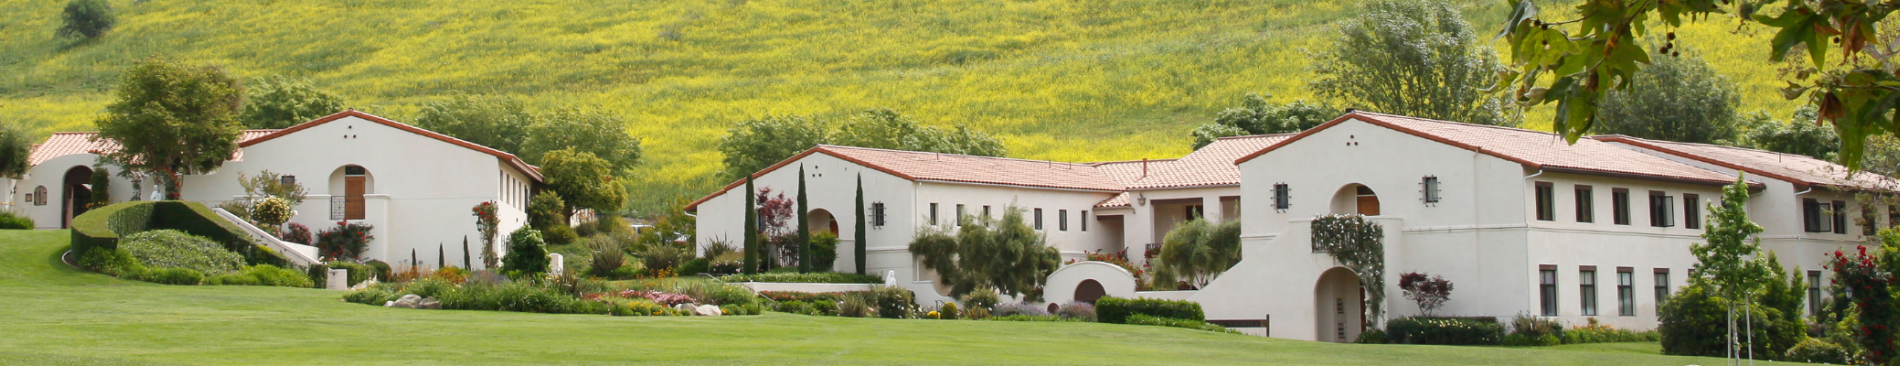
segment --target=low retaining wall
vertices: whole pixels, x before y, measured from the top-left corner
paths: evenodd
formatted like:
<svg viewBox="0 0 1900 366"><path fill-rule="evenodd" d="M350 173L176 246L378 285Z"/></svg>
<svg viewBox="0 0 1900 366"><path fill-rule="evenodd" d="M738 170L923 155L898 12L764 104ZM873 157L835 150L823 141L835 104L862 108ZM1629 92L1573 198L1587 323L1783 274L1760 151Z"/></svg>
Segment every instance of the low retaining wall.
<svg viewBox="0 0 1900 366"><path fill-rule="evenodd" d="M778 283L756 282L735 283L750 289L755 292L765 291L782 292L827 293L836 293L862 291L871 291L873 284L847 284L825 283Z"/></svg>

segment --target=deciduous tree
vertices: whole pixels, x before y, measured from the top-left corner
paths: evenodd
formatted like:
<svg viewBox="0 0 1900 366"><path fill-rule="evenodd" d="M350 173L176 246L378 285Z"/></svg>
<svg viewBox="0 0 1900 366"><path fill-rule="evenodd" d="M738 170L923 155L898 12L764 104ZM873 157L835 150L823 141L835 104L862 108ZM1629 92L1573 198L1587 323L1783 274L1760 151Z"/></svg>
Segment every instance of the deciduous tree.
<svg viewBox="0 0 1900 366"><path fill-rule="evenodd" d="M819 144L826 143L829 131L821 124L805 116L768 116L742 121L734 125L719 141L719 149L723 154L724 174L730 177L745 177Z"/></svg>
<svg viewBox="0 0 1900 366"><path fill-rule="evenodd" d="M70 0L62 12L62 26L56 31L57 35L64 37L79 36L87 38L98 38L114 27L116 23L116 18L110 5L106 0Z"/></svg>
<svg viewBox="0 0 1900 366"><path fill-rule="evenodd" d="M218 168L236 152L241 125L236 118L242 102L243 87L238 80L217 67L190 65L155 56L141 61L126 72L118 89L115 100L106 107L106 116L96 121L99 133L94 140L117 142L121 149L104 153L104 157L125 168L160 174L166 177L168 197L178 199L183 175L204 173Z"/></svg>
<svg viewBox="0 0 1900 366"><path fill-rule="evenodd" d="M585 208L601 212L608 212L620 209L626 200L625 192L613 175L614 171L612 163L594 156L592 153L570 148L548 152L542 156L541 173L545 176L548 188L564 199L563 222L568 221L577 210Z"/></svg>
<svg viewBox="0 0 1900 366"><path fill-rule="evenodd" d="M1736 107L1740 102L1735 86L1697 56L1657 58L1646 71L1637 75L1629 89L1613 91L1607 94L1598 111L1601 124L1595 132L1605 134L1622 134L1641 138L1683 142L1733 144L1738 137Z"/></svg>
<svg viewBox="0 0 1900 366"><path fill-rule="evenodd" d="M939 274L941 283L951 288L953 297L977 291L993 289L1005 294L1021 295L1026 301L1039 301L1042 295L1038 289L1059 264L1059 251L1045 243L1046 238L1034 231L1023 219L1023 209L1009 206L1000 221L984 215L978 215L963 219L963 224L955 234L933 230L920 230L908 250L918 256L924 267Z"/></svg>
<svg viewBox="0 0 1900 366"><path fill-rule="evenodd" d="M32 145L27 133L11 122L0 123L0 177L11 178L21 178L29 168L29 158L31 153Z"/></svg>
<svg viewBox="0 0 1900 366"><path fill-rule="evenodd" d="M260 80L249 87L248 99L239 118L249 129L281 129L342 111L346 108L343 99L335 94L317 88L311 84L309 80L291 78L280 75L274 75Z"/></svg>
<svg viewBox="0 0 1900 366"><path fill-rule="evenodd" d="M1238 219L1216 224L1197 218L1179 224L1164 237L1163 244L1153 263L1155 287L1174 290L1178 282L1185 281L1187 285L1196 288L1203 287L1221 273L1230 268L1240 260L1240 223Z"/></svg>
<svg viewBox="0 0 1900 366"><path fill-rule="evenodd" d="M1456 6L1443 0L1376 0L1365 4L1360 14L1340 24L1340 37L1326 50L1312 55L1312 70L1317 78L1310 85L1316 93L1362 109L1425 118L1491 125L1517 125L1519 118L1508 100L1487 94L1484 90L1497 83L1499 73L1506 70L1499 62L1496 53L1479 40Z"/></svg>
<svg viewBox="0 0 1900 366"><path fill-rule="evenodd" d="M530 111L519 100L503 96L457 95L447 100L425 103L414 122L417 127L441 133L484 146L519 155L526 159L537 159L538 156L521 155L527 127L538 123L539 117Z"/></svg>
<svg viewBox="0 0 1900 366"><path fill-rule="evenodd" d="M629 135L625 128L627 122L619 117L600 110L575 108L561 108L536 119L538 123L528 125L521 153L538 160L531 163L544 164L540 159L545 153L567 149L589 153L608 162L616 172L627 172L640 162L642 153L641 141Z"/></svg>
<svg viewBox="0 0 1900 366"><path fill-rule="evenodd" d="M1299 132L1315 127L1339 116L1339 111L1323 104L1308 103L1303 100L1282 104L1273 104L1267 101L1268 95L1264 96L1258 93L1248 93L1243 99L1242 105L1224 110L1218 114L1215 120L1196 129L1191 134L1194 139L1194 148L1199 149L1221 137Z"/></svg>

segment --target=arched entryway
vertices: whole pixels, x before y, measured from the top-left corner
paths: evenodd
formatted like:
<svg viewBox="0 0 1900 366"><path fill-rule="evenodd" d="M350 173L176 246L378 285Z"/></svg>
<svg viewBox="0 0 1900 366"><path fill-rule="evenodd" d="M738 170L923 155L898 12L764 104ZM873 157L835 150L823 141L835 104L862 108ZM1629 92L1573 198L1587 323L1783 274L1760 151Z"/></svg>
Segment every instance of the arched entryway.
<svg viewBox="0 0 1900 366"><path fill-rule="evenodd" d="M1348 184L1337 191L1332 201L1332 213L1339 214L1359 214L1367 216L1377 216L1381 214L1381 206L1377 195L1371 188L1361 184Z"/></svg>
<svg viewBox="0 0 1900 366"><path fill-rule="evenodd" d="M346 165L333 171L330 177L328 190L331 197L331 220L361 220L366 219L366 206L365 195L376 192L374 180L366 168L358 165Z"/></svg>
<svg viewBox="0 0 1900 366"><path fill-rule="evenodd" d="M92 169L85 166L75 166L66 171L62 180L61 199L62 220L61 218L61 228L69 228L73 218L87 212L87 205L92 201L90 184Z"/></svg>
<svg viewBox="0 0 1900 366"><path fill-rule="evenodd" d="M1106 295L1105 288L1097 281L1093 279L1087 279L1078 284L1073 297L1074 301L1093 304L1098 300Z"/></svg>
<svg viewBox="0 0 1900 366"><path fill-rule="evenodd" d="M1355 342L1365 325L1363 288L1357 275L1351 270L1341 267L1335 267L1322 273L1314 289L1315 308L1316 340L1334 342Z"/></svg>
<svg viewBox="0 0 1900 366"><path fill-rule="evenodd" d="M833 215L828 211L824 209L817 209L810 211L807 215L807 221L808 223L807 232L814 233L823 231L827 231L835 235L839 232L838 224Z"/></svg>

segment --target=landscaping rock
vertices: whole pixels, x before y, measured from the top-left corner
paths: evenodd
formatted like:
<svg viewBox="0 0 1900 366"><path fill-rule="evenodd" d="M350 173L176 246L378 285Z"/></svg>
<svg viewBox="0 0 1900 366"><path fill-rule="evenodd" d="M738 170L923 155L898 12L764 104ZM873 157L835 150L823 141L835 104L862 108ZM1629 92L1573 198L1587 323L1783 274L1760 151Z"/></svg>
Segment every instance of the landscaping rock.
<svg viewBox="0 0 1900 366"><path fill-rule="evenodd" d="M701 305L695 308L695 314L702 316L722 316L722 311L718 306L712 305Z"/></svg>
<svg viewBox="0 0 1900 366"><path fill-rule="evenodd" d="M692 304L684 304L678 304L673 307L674 310L685 312L689 314L693 314L697 312L696 307Z"/></svg>
<svg viewBox="0 0 1900 366"><path fill-rule="evenodd" d="M414 294L407 294L397 300L386 302L385 307L419 309L441 309L440 302L433 298L424 298Z"/></svg>

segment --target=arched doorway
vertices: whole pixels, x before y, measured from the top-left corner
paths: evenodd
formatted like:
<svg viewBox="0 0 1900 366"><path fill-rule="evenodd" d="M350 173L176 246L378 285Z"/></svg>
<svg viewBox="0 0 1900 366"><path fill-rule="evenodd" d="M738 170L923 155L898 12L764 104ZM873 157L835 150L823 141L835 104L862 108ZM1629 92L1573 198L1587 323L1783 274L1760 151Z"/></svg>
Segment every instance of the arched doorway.
<svg viewBox="0 0 1900 366"><path fill-rule="evenodd" d="M361 220L366 219L366 206L365 195L376 192L373 178L364 167L357 165L348 165L338 168L330 175L328 192L331 196L331 220Z"/></svg>
<svg viewBox="0 0 1900 366"><path fill-rule="evenodd" d="M1363 307L1364 297L1363 288L1357 275L1351 270L1341 267L1335 267L1322 273L1314 289L1316 336L1315 340L1346 343L1356 341L1365 324L1365 319Z"/></svg>
<svg viewBox="0 0 1900 366"><path fill-rule="evenodd" d="M807 214L807 219L808 223L807 232L814 233L822 231L827 231L835 235L838 234L838 224L833 215L825 209L814 209Z"/></svg>
<svg viewBox="0 0 1900 366"><path fill-rule="evenodd" d="M1337 191L1332 201L1332 212L1336 214L1359 214L1367 216L1377 216L1381 214L1381 207L1380 202L1375 192L1367 186L1360 184L1348 184Z"/></svg>
<svg viewBox="0 0 1900 366"><path fill-rule="evenodd" d="M85 166L75 166L66 171L62 180L61 207L62 213L61 228L69 228L73 218L82 214L88 210L87 205L92 201L90 184L92 169Z"/></svg>
<svg viewBox="0 0 1900 366"><path fill-rule="evenodd" d="M1074 301L1093 304L1098 300L1106 295L1105 288L1097 281L1093 279L1087 279L1078 284L1073 297Z"/></svg>

